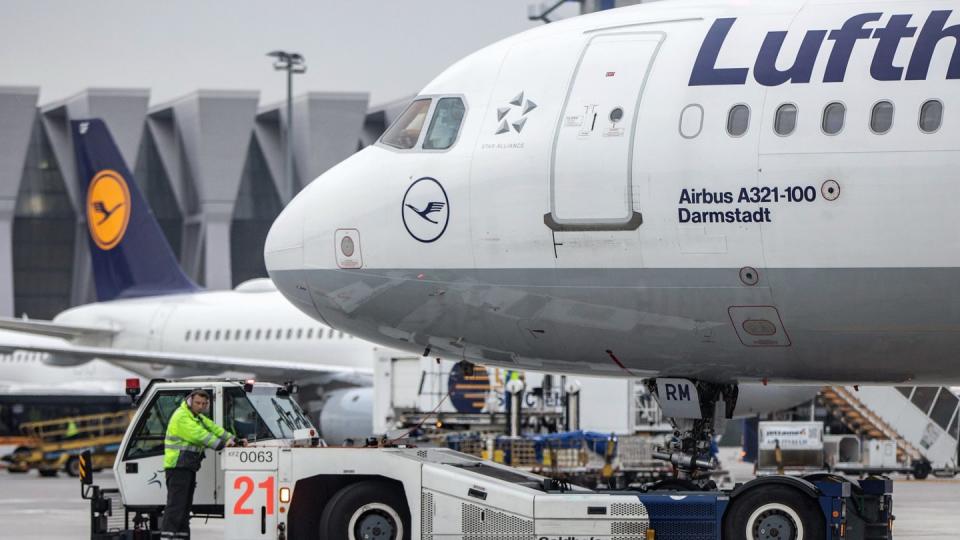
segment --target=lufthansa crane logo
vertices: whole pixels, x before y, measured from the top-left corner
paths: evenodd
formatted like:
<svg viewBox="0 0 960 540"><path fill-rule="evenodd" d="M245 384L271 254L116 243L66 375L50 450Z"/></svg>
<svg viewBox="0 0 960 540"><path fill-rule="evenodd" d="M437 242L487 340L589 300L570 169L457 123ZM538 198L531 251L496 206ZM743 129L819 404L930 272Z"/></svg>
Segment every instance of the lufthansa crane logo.
<svg viewBox="0 0 960 540"><path fill-rule="evenodd" d="M424 177L413 182L407 190L403 199L401 211L404 225L409 234L415 239L424 243L434 242L444 234L449 220L449 201L442 185L435 179L428 177Z"/></svg>
<svg viewBox="0 0 960 540"><path fill-rule="evenodd" d="M130 195L129 188L124 178L118 172L111 170L102 170L96 174L89 184L86 205L86 218L91 237L99 248L103 250L110 250L117 246L123 238L129 222L130 214Z"/></svg>

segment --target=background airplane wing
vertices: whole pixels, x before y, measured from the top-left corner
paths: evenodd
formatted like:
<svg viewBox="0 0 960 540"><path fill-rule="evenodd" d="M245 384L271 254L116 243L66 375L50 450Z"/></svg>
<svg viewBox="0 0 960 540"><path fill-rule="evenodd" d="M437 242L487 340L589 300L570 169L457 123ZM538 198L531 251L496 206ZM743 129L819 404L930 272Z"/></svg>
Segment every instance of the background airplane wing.
<svg viewBox="0 0 960 540"><path fill-rule="evenodd" d="M6 352L23 351L48 353L50 357L48 363L55 365L75 365L98 359L113 362L180 367L201 373L219 374L225 372L239 372L279 381L308 379L311 383L320 385L367 386L372 385L372 372L368 370L318 365L311 363L209 355L78 346L67 343L38 345L19 343L0 343L0 351Z"/></svg>
<svg viewBox="0 0 960 540"><path fill-rule="evenodd" d="M80 326L66 325L50 321L12 318L8 317L0 317L0 329L16 331L30 334L69 339L73 339L81 337L109 337L116 333L116 329L103 326Z"/></svg>

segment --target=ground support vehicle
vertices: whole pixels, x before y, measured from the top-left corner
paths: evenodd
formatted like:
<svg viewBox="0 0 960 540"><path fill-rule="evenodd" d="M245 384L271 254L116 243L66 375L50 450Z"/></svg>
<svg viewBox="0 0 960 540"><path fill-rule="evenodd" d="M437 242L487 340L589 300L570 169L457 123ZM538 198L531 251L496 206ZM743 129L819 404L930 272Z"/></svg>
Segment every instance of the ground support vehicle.
<svg viewBox="0 0 960 540"><path fill-rule="evenodd" d="M21 427L25 442L4 459L8 464L8 470L12 472L26 472L35 468L41 476L55 476L60 470L72 476L79 476L78 465L80 454L88 449L91 453L93 468L97 470L111 467L131 417L131 410L119 412L87 415L23 423Z"/></svg>
<svg viewBox="0 0 960 540"><path fill-rule="evenodd" d="M744 484L730 492L682 491L682 485L666 485L646 491L591 491L446 449L388 448L368 449L324 448L261 449L240 448L224 450L227 537L240 539L267 538L311 539L322 538L502 539L507 538L611 539L646 538L698 540L746 538L749 530L754 538L890 538L892 484L888 481L865 482L858 486L837 477L800 478L769 476Z"/></svg>
<svg viewBox="0 0 960 540"><path fill-rule="evenodd" d="M283 386L211 379L151 383L124 439L114 470L119 488L115 492L92 486L86 460L80 463L85 497L91 500L91 539L154 538L165 500L160 461L165 420L181 398L194 387L206 388L213 397L212 418L237 434L253 441L252 446L210 451L199 473L194 515L224 517L226 539L443 540L458 539L660 540L777 539L831 539L890 538L892 484L885 479L854 484L836 476L822 475L808 479L767 475L727 491L703 491L685 480L664 481L642 490L591 490L449 449L393 446L374 440L369 447L323 447L314 430Z"/></svg>

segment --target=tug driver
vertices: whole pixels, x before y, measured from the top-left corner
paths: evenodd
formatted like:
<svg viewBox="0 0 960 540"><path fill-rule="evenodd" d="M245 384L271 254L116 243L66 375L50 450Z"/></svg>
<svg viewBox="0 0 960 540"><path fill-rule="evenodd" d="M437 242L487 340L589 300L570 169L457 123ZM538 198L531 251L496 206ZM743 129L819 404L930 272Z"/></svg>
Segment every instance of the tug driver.
<svg viewBox="0 0 960 540"><path fill-rule="evenodd" d="M195 389L190 393L173 414L167 426L164 444L164 463L167 491L167 503L163 514L161 538L189 538L189 515L194 495L196 474L200 467L206 448L218 450L238 445L246 446L247 440L238 440L203 414L209 408L210 397L203 389Z"/></svg>

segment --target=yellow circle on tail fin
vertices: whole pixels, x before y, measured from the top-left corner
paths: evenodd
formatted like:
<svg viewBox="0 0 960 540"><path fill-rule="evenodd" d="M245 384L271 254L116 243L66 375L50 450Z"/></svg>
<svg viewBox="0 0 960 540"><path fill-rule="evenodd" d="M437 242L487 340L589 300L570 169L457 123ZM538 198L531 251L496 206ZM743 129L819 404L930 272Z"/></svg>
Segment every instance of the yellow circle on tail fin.
<svg viewBox="0 0 960 540"><path fill-rule="evenodd" d="M91 181L87 193L86 215L88 227L91 237L99 248L103 250L111 250L122 241L129 223L131 202L129 188L124 178L118 172L111 170L102 170L97 173Z"/></svg>

